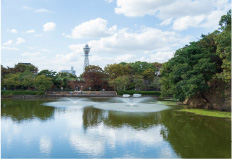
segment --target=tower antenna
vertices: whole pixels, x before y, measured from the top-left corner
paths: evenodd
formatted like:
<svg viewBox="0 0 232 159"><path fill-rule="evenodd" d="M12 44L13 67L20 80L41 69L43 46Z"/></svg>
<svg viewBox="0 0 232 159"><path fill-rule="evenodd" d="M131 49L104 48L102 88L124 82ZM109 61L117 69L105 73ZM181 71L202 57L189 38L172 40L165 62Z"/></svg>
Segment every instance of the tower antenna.
<svg viewBox="0 0 232 159"><path fill-rule="evenodd" d="M88 45L87 43L83 49L85 56L84 63L83 72L84 72L86 67L89 66L89 60L88 55L89 57L90 47Z"/></svg>

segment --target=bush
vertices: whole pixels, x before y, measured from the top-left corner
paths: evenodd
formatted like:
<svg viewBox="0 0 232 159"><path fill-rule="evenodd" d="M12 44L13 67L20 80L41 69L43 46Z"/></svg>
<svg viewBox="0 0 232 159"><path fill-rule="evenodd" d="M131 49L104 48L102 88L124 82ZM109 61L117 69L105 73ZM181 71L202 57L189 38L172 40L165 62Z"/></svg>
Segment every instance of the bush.
<svg viewBox="0 0 232 159"><path fill-rule="evenodd" d="M162 94L158 91L117 91L118 96L119 95L128 94L132 95L135 94L150 95L155 95L159 96Z"/></svg>
<svg viewBox="0 0 232 159"><path fill-rule="evenodd" d="M43 95L46 93L39 91L20 91L6 90L2 90L1 93L1 95Z"/></svg>

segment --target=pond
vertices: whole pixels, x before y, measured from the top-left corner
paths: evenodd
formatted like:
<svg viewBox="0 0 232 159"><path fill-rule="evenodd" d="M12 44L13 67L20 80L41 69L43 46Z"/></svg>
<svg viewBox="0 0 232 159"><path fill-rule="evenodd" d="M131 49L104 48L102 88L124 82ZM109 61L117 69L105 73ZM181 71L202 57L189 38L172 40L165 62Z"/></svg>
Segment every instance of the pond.
<svg viewBox="0 0 232 159"><path fill-rule="evenodd" d="M71 98L49 99L29 99L25 100L21 99L2 99L1 104L1 135L2 139L1 152L2 158L95 158L133 158L137 157L142 158L148 157L155 158L231 158L231 120L222 118L200 116L185 112L176 111L184 106L179 106L174 102L159 99L151 97L131 98L114 98Z"/></svg>

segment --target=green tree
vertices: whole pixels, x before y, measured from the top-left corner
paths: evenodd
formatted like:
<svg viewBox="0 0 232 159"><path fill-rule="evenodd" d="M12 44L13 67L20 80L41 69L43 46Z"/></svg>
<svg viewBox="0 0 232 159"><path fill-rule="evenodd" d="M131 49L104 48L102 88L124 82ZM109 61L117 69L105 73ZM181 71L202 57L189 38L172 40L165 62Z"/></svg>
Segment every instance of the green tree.
<svg viewBox="0 0 232 159"><path fill-rule="evenodd" d="M15 88L21 85L20 78L20 73L15 73L17 74L9 73L11 74L7 74L3 80L3 85L7 86L8 90L10 88L14 88L14 90L17 89Z"/></svg>
<svg viewBox="0 0 232 159"><path fill-rule="evenodd" d="M170 88L173 92L173 96L180 101L182 101L189 97L198 93L200 93L207 102L209 100L203 95L209 87L208 83L216 72L216 66L213 60L216 55L211 53L209 49L205 48L198 42L191 42L189 46L185 46L184 48L177 50L173 58L167 62L163 71L162 72L163 79L161 84L168 83Z"/></svg>
<svg viewBox="0 0 232 159"><path fill-rule="evenodd" d="M106 81L106 74L102 69L101 67L92 65L90 65L85 68L85 72L83 74L84 79L88 86L95 90L101 90L104 85Z"/></svg>
<svg viewBox="0 0 232 159"><path fill-rule="evenodd" d="M37 74L38 70L38 68L31 64L32 65L28 65L21 63L19 63L15 65L13 70L14 72L13 73L21 72L22 73L26 71L29 71L35 74Z"/></svg>
<svg viewBox="0 0 232 159"><path fill-rule="evenodd" d="M131 63L127 64L131 67L132 71L132 74L137 74L141 75L144 71L150 68L151 69L153 69L156 73L156 68L152 63L137 61L135 63Z"/></svg>
<svg viewBox="0 0 232 159"><path fill-rule="evenodd" d="M216 38L217 49L216 52L222 60L222 63L221 67L223 70L223 71L217 74L217 77L221 79L230 84L231 84L231 11L230 9L226 16L224 15L222 16L220 21L219 24L221 26L220 29L222 31Z"/></svg>
<svg viewBox="0 0 232 159"><path fill-rule="evenodd" d="M33 86L33 85L35 78L36 75L33 73L29 71L26 71L20 74L20 79L22 87L25 87L23 88L28 89L29 87L32 88Z"/></svg>
<svg viewBox="0 0 232 159"><path fill-rule="evenodd" d="M107 74L109 75L110 79L114 79L120 76L127 75L129 74L129 69L126 65L118 64L108 64L104 69Z"/></svg>
<svg viewBox="0 0 232 159"><path fill-rule="evenodd" d="M135 89L138 90L143 90L145 88L143 76L141 75L133 75L133 82L135 85Z"/></svg>
<svg viewBox="0 0 232 159"><path fill-rule="evenodd" d="M43 91L45 91L51 88L52 84L51 78L47 77L44 75L38 75L40 76L36 76L34 83L34 87L35 86L37 90L45 92Z"/></svg>
<svg viewBox="0 0 232 159"><path fill-rule="evenodd" d="M119 90L124 90L125 91L127 86L130 82L130 80L129 76L127 76L123 75L125 76L120 76L115 79L114 80L114 85L116 85L118 91Z"/></svg>

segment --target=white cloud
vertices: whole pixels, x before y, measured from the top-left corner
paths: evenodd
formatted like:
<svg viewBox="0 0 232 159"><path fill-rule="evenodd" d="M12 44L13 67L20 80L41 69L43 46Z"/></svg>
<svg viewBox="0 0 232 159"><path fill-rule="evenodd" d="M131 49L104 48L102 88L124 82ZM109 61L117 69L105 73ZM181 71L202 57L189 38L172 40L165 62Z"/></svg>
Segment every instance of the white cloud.
<svg viewBox="0 0 232 159"><path fill-rule="evenodd" d="M91 38L102 37L106 36L111 35L116 32L117 28L117 26L115 25L109 28L107 28L107 20L100 18L96 18L98 19L91 20L83 23L75 27L72 31L71 37L74 38ZM63 34L64 36L66 35L64 34Z"/></svg>
<svg viewBox="0 0 232 159"><path fill-rule="evenodd" d="M167 19L163 21L162 22L160 25L162 26L165 25L169 25L171 23L172 19Z"/></svg>
<svg viewBox="0 0 232 159"><path fill-rule="evenodd" d="M21 54L21 56L34 57L43 55L39 52L25 52Z"/></svg>
<svg viewBox="0 0 232 159"><path fill-rule="evenodd" d="M106 2L111 3L114 1L112 0L105 0Z"/></svg>
<svg viewBox="0 0 232 159"><path fill-rule="evenodd" d="M155 16L163 21L160 25L168 25L173 23L173 28L176 30L182 30L186 29L190 27L216 28L217 28L220 17L225 14L230 8L230 1L228 0L183 0L158 0L154 1L150 0L117 0L117 6L114 11L118 14L124 14L125 16L132 17L143 16L148 15Z"/></svg>
<svg viewBox="0 0 232 159"><path fill-rule="evenodd" d="M24 43L25 43L25 39L21 38L17 38L16 44L18 45Z"/></svg>
<svg viewBox="0 0 232 159"><path fill-rule="evenodd" d="M26 33L34 33L36 31L33 29L31 30L26 31Z"/></svg>
<svg viewBox="0 0 232 159"><path fill-rule="evenodd" d="M12 47L1 47L2 50L14 50L15 51L20 49L13 47Z"/></svg>
<svg viewBox="0 0 232 159"><path fill-rule="evenodd" d="M17 34L17 30L15 29L10 29L12 30L8 29L6 30L14 34Z"/></svg>
<svg viewBox="0 0 232 159"><path fill-rule="evenodd" d="M50 137L45 136L47 137L43 136L40 138L40 152L42 153L49 154L51 150L52 146L52 142L50 138Z"/></svg>
<svg viewBox="0 0 232 159"><path fill-rule="evenodd" d="M176 30L180 31L183 30L184 30L191 26L191 27L195 27L199 26L201 22L205 19L205 16L201 15L202 16L187 16L180 18L179 18L176 20L175 21L173 25L173 29Z"/></svg>
<svg viewBox="0 0 232 159"><path fill-rule="evenodd" d="M40 13L52 13L52 11L45 9L36 9L35 12Z"/></svg>
<svg viewBox="0 0 232 159"><path fill-rule="evenodd" d="M118 14L123 14L130 17L143 16L147 14L148 15L155 15L159 8L160 7L168 4L173 1L169 0L158 0L154 1L150 0L117 0L117 7L115 8L115 12Z"/></svg>
<svg viewBox="0 0 232 159"><path fill-rule="evenodd" d="M52 22L49 22L43 25L43 30L46 31L51 31L55 30L56 26L56 24Z"/></svg>
<svg viewBox="0 0 232 159"><path fill-rule="evenodd" d="M27 10L31 9L31 8L27 6L23 6L22 9Z"/></svg>
<svg viewBox="0 0 232 159"><path fill-rule="evenodd" d="M184 37L172 31L164 31L154 28L148 27L144 27L132 32L126 28L119 30L113 34L105 37L103 37L98 40L92 40L88 42L88 43L91 48L89 60L90 64L97 65L103 67L110 63L129 62L133 62L137 60L155 62L163 62L167 60L172 57L173 53L171 51L181 47L188 43L192 39L189 37ZM82 73L84 57L83 56L83 48L85 43L69 45L70 53L64 54L56 54L56 60L60 61L60 65L67 68L70 64L75 66L78 62L78 67L77 74ZM144 58L138 58L142 56Z"/></svg>
<svg viewBox="0 0 232 159"><path fill-rule="evenodd" d="M8 41L2 44L5 45L10 45L14 42L11 40Z"/></svg>

